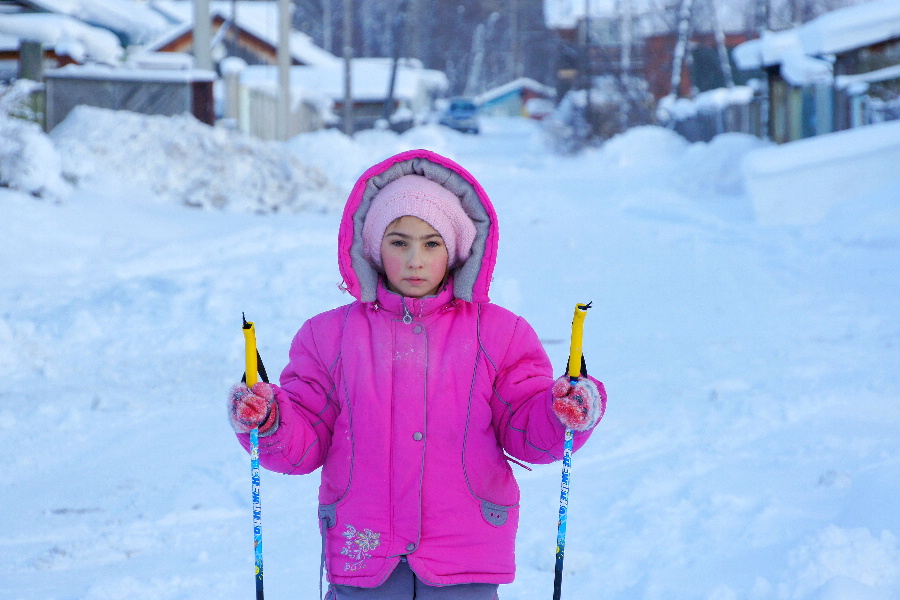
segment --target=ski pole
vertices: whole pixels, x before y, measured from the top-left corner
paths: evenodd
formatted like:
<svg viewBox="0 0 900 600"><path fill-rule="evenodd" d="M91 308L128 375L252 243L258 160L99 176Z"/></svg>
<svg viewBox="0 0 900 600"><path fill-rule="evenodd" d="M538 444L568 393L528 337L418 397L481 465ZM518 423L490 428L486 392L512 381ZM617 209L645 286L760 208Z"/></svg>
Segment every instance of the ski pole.
<svg viewBox="0 0 900 600"><path fill-rule="evenodd" d="M570 480L571 458L573 450L574 431L568 427L565 432L565 437L559 515L554 584L553 600L560 600L564 558ZM573 318L569 358L567 372L571 383L575 384L582 371L583 355L583 325L587 310L591 307L590 303L576 305Z"/></svg>
<svg viewBox="0 0 900 600"><path fill-rule="evenodd" d="M261 522L260 477L258 427L250 431L252 496L254 533L255 571L256 600L264 600L263 587L263 568ZM257 381L258 367L258 352L256 346L254 322L248 322L242 312L243 332L245 340L245 380L248 388L252 387Z"/></svg>

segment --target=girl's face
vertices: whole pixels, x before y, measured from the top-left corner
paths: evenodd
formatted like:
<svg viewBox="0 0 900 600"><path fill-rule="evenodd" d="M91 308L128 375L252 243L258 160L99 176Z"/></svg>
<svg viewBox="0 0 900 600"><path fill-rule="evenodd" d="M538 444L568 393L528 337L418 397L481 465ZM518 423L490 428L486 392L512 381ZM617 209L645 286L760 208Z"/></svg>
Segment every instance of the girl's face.
<svg viewBox="0 0 900 600"><path fill-rule="evenodd" d="M381 257L387 280L388 289L403 296L417 298L434 295L442 284L447 273L448 253L442 237L431 225L417 217L406 215L394 221L386 228L381 245Z"/></svg>

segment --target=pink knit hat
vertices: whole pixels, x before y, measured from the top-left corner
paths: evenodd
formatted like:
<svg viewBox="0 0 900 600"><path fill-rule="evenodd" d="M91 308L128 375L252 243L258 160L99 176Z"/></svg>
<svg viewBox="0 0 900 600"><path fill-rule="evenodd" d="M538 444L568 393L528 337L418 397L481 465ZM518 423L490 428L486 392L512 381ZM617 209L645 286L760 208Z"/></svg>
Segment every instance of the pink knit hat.
<svg viewBox="0 0 900 600"><path fill-rule="evenodd" d="M418 175L405 175L387 184L376 194L365 218L362 234L365 256L375 265L381 269L381 242L388 225L398 218L408 215L418 217L433 227L442 237L448 252L448 268L452 268L469 257L477 229L463 209L459 199L453 192L426 177Z"/></svg>

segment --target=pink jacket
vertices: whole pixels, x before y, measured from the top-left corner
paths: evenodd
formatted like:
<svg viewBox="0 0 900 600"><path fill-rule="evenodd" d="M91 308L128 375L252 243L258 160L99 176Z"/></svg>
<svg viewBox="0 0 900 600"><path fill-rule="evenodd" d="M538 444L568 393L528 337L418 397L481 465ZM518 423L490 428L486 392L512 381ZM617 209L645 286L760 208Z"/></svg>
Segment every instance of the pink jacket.
<svg viewBox="0 0 900 600"><path fill-rule="evenodd" d="M515 575L514 548L519 508L519 490L506 455L531 463L549 463L562 457L564 429L550 409L553 369L533 329L521 317L488 302L488 288L496 256L498 233L496 216L486 193L470 174L448 159L422 149L394 156L366 171L354 188L346 206L339 234L339 264L347 289L358 301L310 318L295 336L276 394L281 420L276 433L260 440L260 461L268 470L301 475L322 467L319 510L330 582L372 588L384 581L404 554L418 577L430 584L510 583ZM362 257L361 226L372 196L390 180L410 172L428 176L456 192L478 227L472 258L452 272L452 283L434 297L418 299L400 297L380 285L378 275ZM581 447L591 433L575 433L575 448ZM247 435L238 435L247 448Z"/></svg>

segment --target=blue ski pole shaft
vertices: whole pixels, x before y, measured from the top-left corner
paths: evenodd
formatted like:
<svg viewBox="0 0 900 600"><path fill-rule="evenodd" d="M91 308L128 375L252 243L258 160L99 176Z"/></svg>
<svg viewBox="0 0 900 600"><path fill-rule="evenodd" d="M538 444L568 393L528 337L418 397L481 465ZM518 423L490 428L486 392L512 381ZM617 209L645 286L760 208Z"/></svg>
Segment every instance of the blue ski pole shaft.
<svg viewBox="0 0 900 600"><path fill-rule="evenodd" d="M256 600L264 600L263 585L263 567L261 521L260 480L258 429L254 428L250 433L251 447L251 468L254 535Z"/></svg>
<svg viewBox="0 0 900 600"><path fill-rule="evenodd" d="M572 429L567 428L565 432L558 529L554 583L553 600L560 600L564 560L570 483L571 458L573 451L574 433ZM569 359L567 372L572 384L576 383L581 374L583 334L583 327L584 319L591 304L576 304L572 325L572 332Z"/></svg>
<svg viewBox="0 0 900 600"><path fill-rule="evenodd" d="M255 562L255 578L256 600L264 600L263 583L263 566L261 520L260 477L258 427L250 431L250 444L253 517L254 544ZM252 387L258 380L258 370L256 341L254 324L243 319L243 331L245 339L245 379L247 387Z"/></svg>
<svg viewBox="0 0 900 600"><path fill-rule="evenodd" d="M564 452L559 514L557 544L555 570L553 600L560 600L564 558L567 521L568 498L569 492L571 461L574 433L572 429L566 429Z"/></svg>

